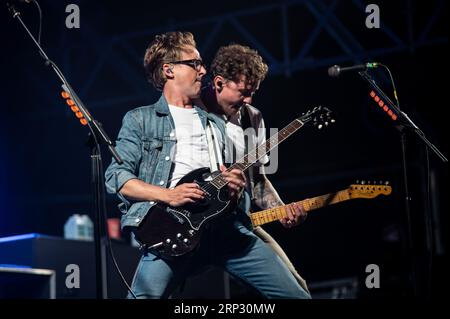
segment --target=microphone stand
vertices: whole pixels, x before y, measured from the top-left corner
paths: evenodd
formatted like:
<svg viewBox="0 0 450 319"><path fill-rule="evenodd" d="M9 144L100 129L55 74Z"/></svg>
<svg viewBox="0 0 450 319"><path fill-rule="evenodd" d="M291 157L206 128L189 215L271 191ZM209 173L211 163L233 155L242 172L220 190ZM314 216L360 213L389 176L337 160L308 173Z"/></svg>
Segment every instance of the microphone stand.
<svg viewBox="0 0 450 319"><path fill-rule="evenodd" d="M410 255L413 251L413 246L412 229L410 203L411 199L409 192L407 168L406 143L406 129L412 130L426 145L430 149L445 163L449 162L447 159L439 150L439 149L428 140L425 135L420 129L408 116L405 112L401 111L399 107L389 99L389 98L376 83L374 79L369 75L367 71L360 71L359 74L365 81L367 81L377 94L383 101L392 110L400 124L396 127L400 132L401 136L402 154L403 175L403 179L405 190L405 206L408 228L408 248L410 251ZM413 282L415 294L418 297L417 276L414 267L414 262L412 268L414 283ZM427 223L425 227L430 227ZM431 213L427 211L426 214Z"/></svg>
<svg viewBox="0 0 450 319"><path fill-rule="evenodd" d="M64 89L69 93L71 98L75 103L87 121L87 125L90 131L90 142L88 143L91 150L91 162L93 193L93 197L95 213L94 226L95 257L96 273L96 299L103 299L107 298L106 269L105 258L102 258L102 244L101 240L102 236L102 217L106 216L105 209L105 199L101 152L100 144L106 145L112 155L119 164L124 163L114 147L114 144L103 129L100 123L96 120L93 117L77 95L63 74L54 62L50 60L45 52L21 18L20 13L12 3L7 3L8 8L13 18L17 19L30 37L38 49L41 56L45 61L45 66L51 66L53 70L61 81Z"/></svg>

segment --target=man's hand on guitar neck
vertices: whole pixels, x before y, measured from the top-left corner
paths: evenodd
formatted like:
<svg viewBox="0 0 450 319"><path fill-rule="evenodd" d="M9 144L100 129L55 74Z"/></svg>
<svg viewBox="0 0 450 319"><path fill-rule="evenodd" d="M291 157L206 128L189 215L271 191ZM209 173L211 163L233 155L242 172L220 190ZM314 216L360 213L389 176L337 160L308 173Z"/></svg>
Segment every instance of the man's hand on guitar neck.
<svg viewBox="0 0 450 319"><path fill-rule="evenodd" d="M286 210L288 215L280 220L281 224L286 228L290 228L297 225L306 218L307 214L303 207L295 202L292 203L286 206L287 208Z"/></svg>

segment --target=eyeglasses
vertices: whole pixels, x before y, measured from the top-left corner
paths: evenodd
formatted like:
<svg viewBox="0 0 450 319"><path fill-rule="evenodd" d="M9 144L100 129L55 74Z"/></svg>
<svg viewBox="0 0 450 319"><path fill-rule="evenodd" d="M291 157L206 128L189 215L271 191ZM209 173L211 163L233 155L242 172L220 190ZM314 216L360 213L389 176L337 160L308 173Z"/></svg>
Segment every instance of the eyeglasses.
<svg viewBox="0 0 450 319"><path fill-rule="evenodd" d="M200 72L202 67L206 70L206 66L202 60L198 59L193 59L189 60L173 61L166 63L173 64L182 64L187 65L193 68L198 72Z"/></svg>

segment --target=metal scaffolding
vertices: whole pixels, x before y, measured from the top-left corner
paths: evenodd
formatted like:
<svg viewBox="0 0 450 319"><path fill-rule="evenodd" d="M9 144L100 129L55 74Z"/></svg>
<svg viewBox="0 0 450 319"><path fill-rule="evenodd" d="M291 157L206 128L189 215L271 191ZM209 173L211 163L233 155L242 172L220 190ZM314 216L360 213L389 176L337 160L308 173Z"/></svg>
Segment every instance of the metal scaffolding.
<svg viewBox="0 0 450 319"><path fill-rule="evenodd" d="M110 37L101 37L87 22L83 20L82 38L87 41L96 58L93 66L89 68L88 74L77 75L83 82L80 92L81 97L86 97L91 89L102 82L98 75L105 68L113 70L124 84L130 86L131 90L126 92L115 92L107 98L97 98L88 102L91 107L105 107L129 102L149 97L143 78L143 73L138 67L142 65L143 48L134 44L143 43L158 33L173 30L189 30L203 36L199 42L199 50L206 60L211 59L213 53L211 49L224 44L219 42L222 36L231 32L238 38L257 50L270 65L269 76L282 75L289 77L302 70L320 68L340 63L358 63L400 52L412 53L418 47L448 43L448 36L430 36L431 31L441 16L448 2L441 0L436 2L434 12L423 26L414 25L413 10L414 0L404 0L407 15L399 14L398 18L404 20L402 25L391 26L383 20L383 6L381 6L381 24L376 35L384 41L376 41L370 46L361 42L369 31L364 30L365 6L362 0L344 1L334 0L330 1L318 0L292 0L276 4L264 5L252 8L199 19L173 22L148 29L114 35ZM261 15L273 17L274 21L279 20L280 26L276 38L281 39L282 49L282 56L278 57L266 44L274 38L265 36L264 21L261 21L261 26L257 31L251 30L245 24L245 20L256 19ZM292 20L296 18L295 13L300 13L314 18L315 25L302 32L308 34L307 38L299 40L295 35L294 27L302 22ZM337 11L338 9L359 12L361 28L351 30ZM73 59L80 59L70 51L79 50L80 44L76 44L64 47L64 65L67 69L72 65L79 63ZM325 36L333 41L329 47L338 48L330 51L328 56L317 56L313 49L320 42L323 46ZM404 26L407 31L402 34L398 26ZM206 35L204 30L211 30ZM293 47L301 47L294 51ZM76 71L72 66L71 70Z"/></svg>

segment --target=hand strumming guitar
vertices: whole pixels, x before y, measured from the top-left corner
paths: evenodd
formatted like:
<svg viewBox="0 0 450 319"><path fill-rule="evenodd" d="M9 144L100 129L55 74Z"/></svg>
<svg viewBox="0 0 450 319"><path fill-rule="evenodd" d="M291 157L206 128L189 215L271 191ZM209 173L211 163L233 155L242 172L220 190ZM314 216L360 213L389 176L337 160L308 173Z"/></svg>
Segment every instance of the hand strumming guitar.
<svg viewBox="0 0 450 319"><path fill-rule="evenodd" d="M228 172L225 166L221 165L220 169L224 178L228 183L227 185L229 189L231 199L237 199L246 184L246 180L245 175L242 171L238 169L234 169Z"/></svg>

